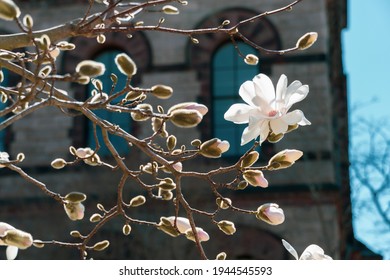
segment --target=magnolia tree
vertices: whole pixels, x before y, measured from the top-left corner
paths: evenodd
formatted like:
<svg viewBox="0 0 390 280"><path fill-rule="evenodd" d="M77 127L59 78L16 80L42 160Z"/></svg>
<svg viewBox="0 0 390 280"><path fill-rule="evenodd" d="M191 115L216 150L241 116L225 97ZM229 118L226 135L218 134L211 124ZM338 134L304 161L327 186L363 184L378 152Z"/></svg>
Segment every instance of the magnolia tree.
<svg viewBox="0 0 390 280"><path fill-rule="evenodd" d="M184 129L197 126L208 111L207 107L192 100L166 108L150 105L147 100L151 96L166 100L172 96L174 90L163 82L148 88L134 87L131 82L137 71L137 65L125 52L115 56L115 64L126 82L122 89L117 86L118 76L111 74L111 92L103 92L103 82L98 78L106 72L104 63L88 60L80 61L72 73L58 74L55 59L63 52L73 50L77 46L65 40L74 37L96 37L96 44L105 44L105 34L112 32L124 32L128 34L151 31L176 33L181 36L188 36L194 44L198 44L197 35L209 33L221 33L235 46L237 53L248 65L257 65L259 58L254 54L242 55L236 41L244 42L262 53L283 54L308 48L317 40L317 32L305 33L290 49L270 50L256 44L240 32L242 25L257 21L269 15L290 10L301 1L295 1L286 6L245 19L234 25L227 19L217 26L211 28L186 30L164 26L164 14L177 15L189 2L182 0L155 0L134 2L121 0L86 0L87 8L83 17L46 30L35 30L32 15L22 13L13 0L0 0L0 20L13 22L20 29L20 33L0 36L0 68L20 77L20 83L10 87L0 85L1 102L6 104L0 115L4 119L0 125L0 129L4 129L40 109L51 106L59 108L64 112L71 110L85 116L94 128L96 148L86 147L68 147L73 160L69 162L61 157L50 162L53 169L63 169L71 165L84 164L97 168L107 168L120 173L121 178L112 192L117 194L116 205L97 205L98 211L88 219L95 224L90 233L70 232L76 241L66 242L59 240L45 241L44 235L35 240L28 232L29 228L17 229L4 221L0 221L0 245L7 246L7 259L15 259L19 249L26 249L33 245L39 248L45 246L65 246L79 250L82 258L93 257L92 251L103 251L110 245L110 239L92 243L92 239L110 220L120 217L124 220L123 235L130 235L134 224L144 225L159 230L173 237L184 236L194 243L202 259L208 259L201 242L208 242L210 236L194 219L194 214L206 216L210 223L227 235L236 233L235 223L229 220L217 220L217 214L221 211L234 211L244 215L251 215L268 224L279 225L285 221L284 211L274 202L264 204L255 209L244 209L236 206L235 202L219 193L224 188L233 192L249 186L267 188L269 183L262 172L291 167L302 155L302 151L289 149L278 152L264 166L257 163L259 156L256 148L266 141L274 143L281 140L285 134L310 123L301 110L290 110L293 105L306 97L310 87L296 80L289 84L285 75L280 76L275 88L270 78L261 73L242 84L238 93L244 102L231 105L224 115L226 121L247 125L241 137L241 145L252 143L251 147L233 164L202 172L191 171L184 168L186 163L200 157L211 159L220 158L229 148L229 142L216 138L206 140L192 139L191 148L177 146L177 136L170 133L167 128L167 122ZM5 152L0 153L0 168L8 168L55 200L71 220L82 220L84 215L86 195L82 192L56 193L48 188L46 184L26 173L18 164L26 158L21 152L13 159ZM181 182L189 178L199 179L207 183L215 198L215 210L211 212L197 208L189 203L183 191L187 187ZM154 131L149 137L141 139L97 114L97 109L126 114L136 122L150 122ZM131 207L141 207L147 200L158 200L174 206L170 216L163 216L157 221L135 219L131 215ZM131 146L147 156L149 163L140 165L136 170L131 169L110 140L109 135L114 135L123 139ZM87 100L78 100L60 86L65 82L89 85L93 87ZM99 157L100 144L96 133L97 127L101 129L104 144L108 149L116 164L109 164ZM321 248L311 244L299 259L328 259ZM156 24L149 26L137 21L138 16L151 11L157 15ZM133 189L141 194L128 201L123 194L129 180ZM298 260L297 252L284 240L283 245ZM234 178L223 176L226 182L214 181L215 176L232 174ZM225 260L226 254L222 251L216 258ZM15 51L23 47L29 50L24 52ZM2 82L5 76L1 70L0 77ZM162 137L167 143L160 145Z"/></svg>

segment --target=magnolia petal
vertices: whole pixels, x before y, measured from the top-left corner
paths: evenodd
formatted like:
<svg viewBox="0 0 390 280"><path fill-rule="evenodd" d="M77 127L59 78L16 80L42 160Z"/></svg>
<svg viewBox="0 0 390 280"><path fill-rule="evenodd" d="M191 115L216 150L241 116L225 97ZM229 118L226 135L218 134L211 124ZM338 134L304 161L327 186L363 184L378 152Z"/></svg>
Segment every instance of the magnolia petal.
<svg viewBox="0 0 390 280"><path fill-rule="evenodd" d="M325 254L323 249L317 245L313 244L311 245L309 245L304 251L299 259L300 260L328 260L333 259Z"/></svg>
<svg viewBox="0 0 390 280"><path fill-rule="evenodd" d="M258 74L260 75L256 75L253 79L253 82L255 86L256 91L256 95L260 97L264 100L269 104L273 101L275 100L275 89L273 84L271 80L268 76L263 74ZM255 104L259 106L262 104Z"/></svg>
<svg viewBox="0 0 390 280"><path fill-rule="evenodd" d="M300 87L290 95L288 99L285 100L286 108L288 110L290 109L292 105L305 99L308 94L309 90L309 86L307 85L303 85Z"/></svg>
<svg viewBox="0 0 390 280"><path fill-rule="evenodd" d="M253 82L251 81L246 81L240 86L239 90L239 94L244 101L251 106L254 107L256 106L252 101L256 96L255 88Z"/></svg>
<svg viewBox="0 0 390 280"><path fill-rule="evenodd" d="M8 260L14 260L17 256L18 252L18 248L15 246L8 246L6 250L6 256Z"/></svg>
<svg viewBox="0 0 390 280"><path fill-rule="evenodd" d="M252 115L256 110L256 109L246 104L240 103L236 103L238 104L233 104L224 115L225 120L231 121L237 124L248 123L250 115Z"/></svg>
<svg viewBox="0 0 390 280"><path fill-rule="evenodd" d="M297 252L286 240L282 239L282 243L283 245L290 254L297 260L298 260L298 254Z"/></svg>
<svg viewBox="0 0 390 280"><path fill-rule="evenodd" d="M293 111L288 113L280 118L284 122L288 125L294 125L299 123L303 120L304 116L302 111L300 110L295 110Z"/></svg>
<svg viewBox="0 0 390 280"><path fill-rule="evenodd" d="M300 81L296 80L295 80L288 86L286 91L283 97L284 100L286 100L286 104L287 104L289 99L292 94L302 86L302 83Z"/></svg>
<svg viewBox="0 0 390 280"><path fill-rule="evenodd" d="M276 134L285 134L288 129L288 125L284 120L284 118L276 118L278 119L274 119L270 120L270 127L273 133Z"/></svg>
<svg viewBox="0 0 390 280"><path fill-rule="evenodd" d="M260 135L262 126L262 122L265 120L260 119L260 120L253 117L250 117L249 122L249 126L244 129L241 140L241 144L242 146L246 144Z"/></svg>
<svg viewBox="0 0 390 280"><path fill-rule="evenodd" d="M287 85L288 81L286 76L283 74L282 74L278 81L276 88L276 104L279 104L283 102L284 96L287 90Z"/></svg>
<svg viewBox="0 0 390 280"><path fill-rule="evenodd" d="M260 144L264 142L267 139L270 132L269 126L269 122L268 120L264 120L261 125L260 138Z"/></svg>

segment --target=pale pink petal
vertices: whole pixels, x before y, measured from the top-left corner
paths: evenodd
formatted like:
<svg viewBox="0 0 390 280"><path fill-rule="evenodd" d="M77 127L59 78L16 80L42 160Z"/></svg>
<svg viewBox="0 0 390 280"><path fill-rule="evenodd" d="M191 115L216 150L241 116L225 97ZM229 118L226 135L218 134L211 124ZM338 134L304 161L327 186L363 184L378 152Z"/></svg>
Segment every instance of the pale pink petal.
<svg viewBox="0 0 390 280"><path fill-rule="evenodd" d="M286 133L286 132L288 129L288 125L284 120L283 118L276 118L278 119L274 119L270 120L270 127L273 133L276 134Z"/></svg>
<svg viewBox="0 0 390 280"><path fill-rule="evenodd" d="M15 246L8 246L6 250L6 254L7 260L14 260L17 256L18 252L18 248Z"/></svg>
<svg viewBox="0 0 390 280"><path fill-rule="evenodd" d="M264 142L267 139L270 132L269 126L269 122L268 120L264 120L261 125L260 138L260 144Z"/></svg>
<svg viewBox="0 0 390 280"><path fill-rule="evenodd" d="M254 84L252 81L246 81L240 86L239 90L239 94L244 101L248 104L253 107L256 107L252 100L256 97L256 94Z"/></svg>
<svg viewBox="0 0 390 280"><path fill-rule="evenodd" d="M246 104L240 103L236 103L238 104L233 104L224 115L224 118L229 121L231 121L238 124L244 123L248 123L249 121L249 117L256 112L256 109Z"/></svg>
<svg viewBox="0 0 390 280"><path fill-rule="evenodd" d="M288 113L282 117L281 118L285 123L289 125L293 125L298 124L304 120L306 120L305 123L308 122L306 118L304 116L303 112L300 110L295 110L293 111ZM307 123L307 124L311 124L309 123L311 122Z"/></svg>
<svg viewBox="0 0 390 280"><path fill-rule="evenodd" d="M283 97L284 100L286 100L286 104L287 104L289 99L292 94L302 86L302 83L300 81L296 80L295 80L288 86L284 96Z"/></svg>
<svg viewBox="0 0 390 280"><path fill-rule="evenodd" d="M309 245L304 251L299 259L302 260L331 260L332 258L324 254L324 250L320 247L318 245L312 244L313 245Z"/></svg>

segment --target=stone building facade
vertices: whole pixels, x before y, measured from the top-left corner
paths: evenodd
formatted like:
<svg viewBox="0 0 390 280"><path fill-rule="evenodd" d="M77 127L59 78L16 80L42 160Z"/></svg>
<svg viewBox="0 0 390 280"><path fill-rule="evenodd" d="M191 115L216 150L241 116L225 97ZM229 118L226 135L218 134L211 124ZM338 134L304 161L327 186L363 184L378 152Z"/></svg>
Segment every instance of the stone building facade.
<svg viewBox="0 0 390 280"><path fill-rule="evenodd" d="M232 236L226 236L210 225L203 226L213 238L203 246L211 258L221 251L226 251L230 258L279 259L290 258L281 244L281 238L288 240L300 253L308 245L314 243L323 247L326 253L337 259L349 258L349 244L353 239L349 191L347 98L341 56L340 34L346 23L346 1L319 0L304 1L289 11L266 17L260 21L246 25L243 33L261 46L272 49L285 49L294 46L298 38L307 32L316 31L319 37L315 45L308 50L280 55L259 54L260 64L254 71L267 74L276 83L281 74L286 74L290 82L297 80L310 86L309 96L298 107L313 124L290 133L281 141L263 150L262 160L267 160L271 154L288 147L304 151L304 157L291 168L265 174L271 186L264 190L255 189L223 194L242 207L253 210L265 202L276 202L285 210L287 220L280 226L271 226L260 222L252 216L229 214L229 219L235 222L238 232ZM198 36L199 44L193 44L188 36L155 32L135 33L130 40L125 34L117 33L108 35L105 44L97 44L95 39L71 38L78 48L58 59L59 72L72 72L79 61L85 59L95 59L105 52L114 50L128 53L137 63L138 71L135 83L140 86L151 86L155 84L168 84L174 89L174 97L159 103L166 108L178 102L197 101L208 106L210 110L199 127L183 131L169 126L169 132L178 135L181 144L188 144L193 138L206 139L218 136L217 113L223 111L215 99L217 55L228 42L227 38L219 34L203 35ZM46 184L52 191L64 194L75 190L87 193L86 218L95 212L96 201L112 206L116 198L115 188L119 179L115 172L80 165L55 171L49 165L55 157L70 158L68 146L86 147L90 140L88 123L79 116L71 117L54 108L38 111L8 128L5 149L12 155L22 152L27 156L22 166L27 172ZM12 172L0 169L0 219L31 232L34 237L47 240L55 239L70 240L69 231L76 229L91 229L90 223L67 221L63 208ZM129 238L122 235L123 221L117 220L103 228L99 237L113 241L106 253L96 253L96 258L141 259L178 259L199 258L194 244L183 238L173 239L159 231L135 225ZM290 1L252 0L238 1L212 0L193 0L176 16L166 16L165 25L183 29L214 27L227 18L232 24L261 12L274 10L290 3ZM21 9L33 15L37 29L47 28L83 15L86 1L36 1L19 1ZM20 254L19 258L53 259L80 258L74 250L49 246L42 249L31 248ZM209 209L214 203L208 190L195 181L187 183L191 203ZM156 203L133 213L137 217L158 221L159 217L173 212L172 206ZM230 157L217 160L199 160L193 167L202 170L231 163ZM71 94L82 101L88 94L88 88L80 85L63 85ZM139 138L150 135L150 126L136 123L125 124ZM130 150L125 156L130 165L147 163L146 157ZM154 13L140 16L145 23L154 23L156 18ZM0 30L10 33L17 29L0 21Z"/></svg>

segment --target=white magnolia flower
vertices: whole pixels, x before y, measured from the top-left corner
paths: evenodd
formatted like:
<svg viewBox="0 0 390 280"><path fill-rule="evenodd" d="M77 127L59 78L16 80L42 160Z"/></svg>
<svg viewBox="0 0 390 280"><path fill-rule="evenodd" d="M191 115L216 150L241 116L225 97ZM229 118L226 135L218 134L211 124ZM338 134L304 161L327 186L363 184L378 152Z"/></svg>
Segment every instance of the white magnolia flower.
<svg viewBox="0 0 390 280"><path fill-rule="evenodd" d="M300 257L298 259L298 255L295 249L286 241L282 239L283 246L293 255L296 260L331 260L333 259L329 256L325 254L323 249L317 245L313 244L308 246L304 251Z"/></svg>
<svg viewBox="0 0 390 280"><path fill-rule="evenodd" d="M248 127L244 130L241 141L241 146L260 136L260 143L266 140L268 136L272 131L275 135L287 133L289 126L297 125L309 125L310 123L305 117L302 111L298 110L288 112L292 105L304 99L307 95L309 91L308 85L303 85L298 81L293 82L287 87L287 77L283 74L280 78L275 89L269 77L263 74L259 74L254 77L252 81L247 81L242 84L239 90L239 95L247 104L241 103L233 104L223 116L227 120L239 124L248 123Z"/></svg>

